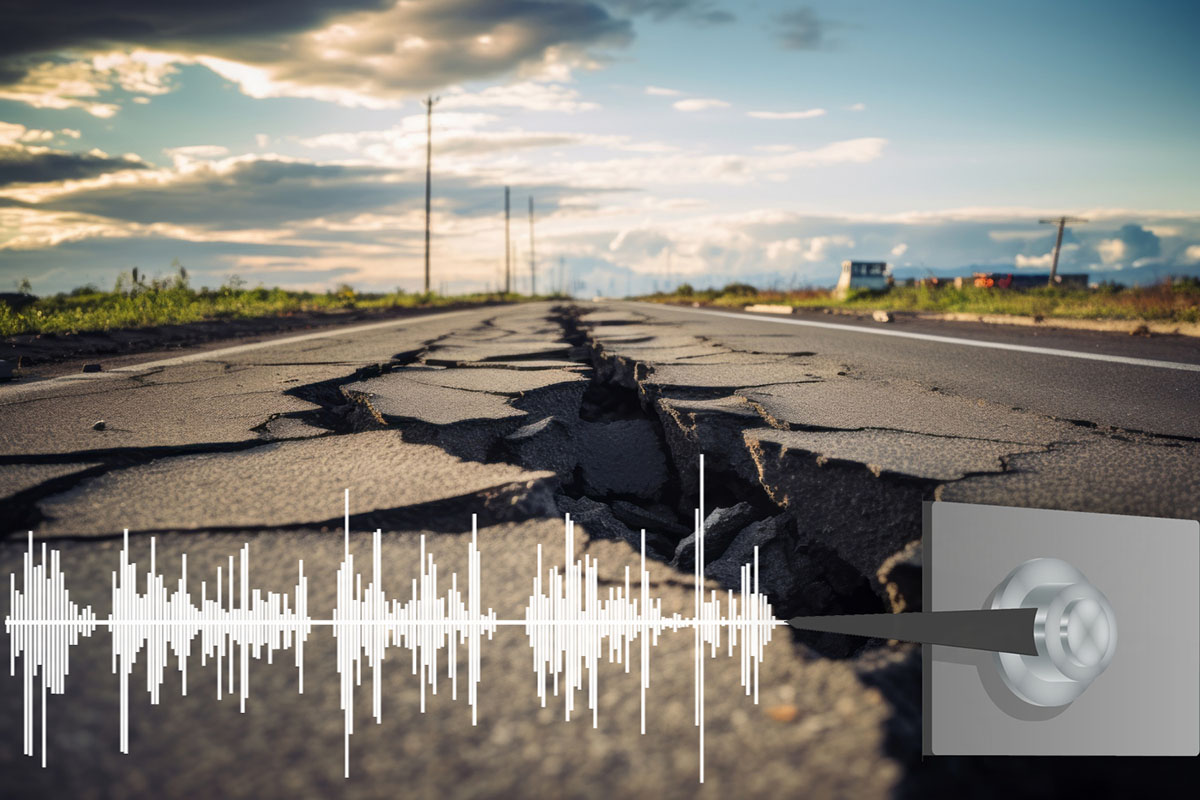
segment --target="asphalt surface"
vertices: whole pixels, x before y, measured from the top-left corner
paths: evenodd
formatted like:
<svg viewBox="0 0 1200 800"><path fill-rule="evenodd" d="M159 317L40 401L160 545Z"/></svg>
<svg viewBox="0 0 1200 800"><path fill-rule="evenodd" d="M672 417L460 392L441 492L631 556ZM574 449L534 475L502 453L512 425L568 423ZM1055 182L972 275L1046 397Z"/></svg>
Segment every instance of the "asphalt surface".
<svg viewBox="0 0 1200 800"><path fill-rule="evenodd" d="M886 324L811 313L796 315L796 319L825 322L839 326L836 330L792 325L745 313L716 316L706 311L636 304L637 312L662 320L712 331L712 341L733 347L761 343L764 336L803 342L803 347L849 366L856 377L875 380L904 380L967 398L976 398L1049 416L1162 434L1200 438L1200 373L998 349L990 349L857 332L878 331L924 334L1009 345L1068 350L1077 353L1156 360L1200 367L1200 338L1179 336L1144 337L1102 332L1058 330L957 322L949 323L902 318Z"/></svg>
<svg viewBox="0 0 1200 800"><path fill-rule="evenodd" d="M466 574L465 543L472 513L479 516L484 602L504 617L522 618L534 575L538 543L561 564L563 512L578 521L576 550L599 560L603 590L622 583L646 528L652 590L667 612L690 613L699 455L707 465L706 575L711 588L735 588L740 566L759 547L763 586L780 616L919 608L921 502L936 499L1172 517L1200 518L1200 371L871 333L876 329L1195 366L1200 360L1195 340L906 321L885 325L805 315L838 329L628 302L478 309L110 362L96 375L53 370L0 388L0 494L7 539L0 543L0 573L19 571L27 530L61 550L70 596L107 615L121 528L132 529L134 557L145 567L149 532L156 537L158 568L172 586L185 551L191 575L208 576L249 541L252 584L265 590L288 591L303 558L313 616L330 614L341 553L342 490L350 490L354 550L370 581L368 530L383 528L384 582L390 596L407 596L424 534L442 573ZM247 714L211 693L215 670L190 660L187 698L169 665L160 706L148 703L144 653L131 679L131 754L117 753L118 689L106 633L72 647L65 695L49 698L46 770L22 751L22 680L0 680L0 761L6 796L392 797L635 796L918 796L933 791L991 795L1144 785L1143 777L1100 764L1087 779L1043 761L920 760L920 669L915 648L827 635L777 635L765 653L758 706L741 692L738 661L722 655L706 663L706 782L699 787L691 634L666 633L652 652L647 734L639 734L638 677L613 664L600 670L598 731L585 711L564 723L560 697L539 708L530 645L520 628L503 628L484 644L479 726L443 690L422 715L406 651L391 650L382 674L383 722L372 721L369 670L358 690L349 780L342 778L342 724L333 638L318 628L306 644L304 696L298 696L291 652L251 664Z"/></svg>

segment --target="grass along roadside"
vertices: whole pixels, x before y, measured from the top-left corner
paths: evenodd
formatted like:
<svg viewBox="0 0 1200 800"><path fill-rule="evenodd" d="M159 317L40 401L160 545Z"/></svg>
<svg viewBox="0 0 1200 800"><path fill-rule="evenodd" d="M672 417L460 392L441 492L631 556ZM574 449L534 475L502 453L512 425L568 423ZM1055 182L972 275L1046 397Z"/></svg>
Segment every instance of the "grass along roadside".
<svg viewBox="0 0 1200 800"><path fill-rule="evenodd" d="M483 293L456 295L394 293L357 293L349 285L324 293L302 292L262 288L247 289L236 285L226 285L215 290L190 288L185 283L177 281L171 284L137 284L107 292L88 287L26 302L0 302L0 336L31 334L64 334L141 328L162 325L226 319L243 319L287 315L296 313L407 308L434 308L526 300L531 298L515 294Z"/></svg>
<svg viewBox="0 0 1200 800"><path fill-rule="evenodd" d="M660 293L640 298L648 301L669 303L698 302L704 305L739 308L752 304L782 304L806 308L825 308L868 311L878 310L1085 320L1111 320L1200 324L1200 280L1187 279L1146 287L1103 287L1096 289L1041 288L1028 290L913 286L899 286L885 292L856 292L841 300L823 290L770 291L743 284L730 284L722 289L696 290L683 283L672 293Z"/></svg>

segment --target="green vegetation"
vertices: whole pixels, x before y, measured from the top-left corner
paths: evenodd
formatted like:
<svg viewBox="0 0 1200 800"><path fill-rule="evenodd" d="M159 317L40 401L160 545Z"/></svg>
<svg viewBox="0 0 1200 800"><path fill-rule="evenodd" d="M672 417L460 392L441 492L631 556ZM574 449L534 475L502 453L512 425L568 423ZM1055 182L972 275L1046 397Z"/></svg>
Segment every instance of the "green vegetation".
<svg viewBox="0 0 1200 800"><path fill-rule="evenodd" d="M799 307L932 312L1033 316L1082 319L1140 320L1191 323L1200 322L1200 279L1184 278L1147 287L1125 288L1111 283L1092 289L1039 288L1024 290L966 287L899 286L884 292L857 291L844 299L836 299L826 290L775 291L757 290L744 284L730 284L722 289L699 290L682 283L673 294L655 294L642 299L659 302L698 302L712 306L740 307L755 303L785 304Z"/></svg>
<svg viewBox="0 0 1200 800"><path fill-rule="evenodd" d="M359 293L346 284L325 293L287 291L279 288L244 288L244 282L233 275L218 289L194 289L189 286L186 270L180 267L177 273L166 279L148 279L135 269L120 276L113 291L103 291L93 286L85 286L69 292L36 299L28 304L0 302L0 336L36 333L76 333L84 331L123 329L211 320L276 316L304 312L336 312L350 310L379 310L399 308L430 308L516 301L532 298L514 294L480 293L451 296L407 293L401 290L389 293ZM17 287L27 292L28 284Z"/></svg>

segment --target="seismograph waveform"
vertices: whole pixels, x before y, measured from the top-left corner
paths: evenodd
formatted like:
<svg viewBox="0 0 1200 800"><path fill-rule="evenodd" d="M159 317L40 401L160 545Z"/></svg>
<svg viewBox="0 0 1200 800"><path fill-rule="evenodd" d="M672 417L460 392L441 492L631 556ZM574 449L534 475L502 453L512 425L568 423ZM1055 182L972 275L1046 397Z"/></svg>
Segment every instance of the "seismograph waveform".
<svg viewBox="0 0 1200 800"><path fill-rule="evenodd" d="M565 720L575 711L575 693L586 685L593 726L598 727L598 663L602 657L631 671L631 652L639 659L642 734L646 732L645 700L650 681L650 651L664 633L691 629L694 639L695 721L700 737L700 781L704 776L704 656L717 657L724 628L728 655L741 658L741 685L757 704L759 665L778 621L758 584L758 553L742 568L740 591L704 594L703 472L699 506L695 511L694 607L692 617L663 614L660 599L650 597L643 530L636 592L630 567L625 568L624 584L600 593L598 561L590 556L574 558L574 521L565 516L565 565L543 571L543 547L538 544L536 574L523 619L499 619L492 609L482 610L481 567L476 519L473 515L466 586L451 572L447 591L439 596L439 568L420 537L420 571L404 604L384 593L380 529L372 537L372 578L365 588L349 545L349 492L345 497L344 554L337 571L336 604L331 618L311 618L308 609L308 579L301 559L291 596L251 586L249 544L216 571L214 585L200 581L198 602L188 581L186 553L181 556L180 576L172 589L157 571L155 540L150 539L150 563L140 590L137 563L130 561L127 530L113 579L111 613L103 620L70 599L58 551L41 544L41 563L36 565L33 537L24 556L21 585L10 574L10 612L4 623L10 639L10 673L24 680L24 753L35 756L35 700L41 700L40 755L46 766L46 695L64 693L71 647L100 628L107 628L112 642L112 668L120 684L119 750L129 753L129 684L134 665L145 649L147 690L152 704L158 704L168 662L174 658L184 696L188 692L187 665L197 641L202 666L215 660L217 700L236 693L243 713L249 695L251 658L273 662L276 651L294 650L298 693L304 692L304 646L314 627L329 627L337 641L337 668L344 721L344 773L349 776L355 686L361 686L364 662L370 671L373 718L382 721L381 671L389 648L408 648L421 691L421 712L425 711L426 688L436 695L441 651L453 700L459 696L459 647L467 651L466 699L477 725L482 637L492 639L498 627L523 627L531 645L538 700L545 706L550 692L563 696Z"/></svg>

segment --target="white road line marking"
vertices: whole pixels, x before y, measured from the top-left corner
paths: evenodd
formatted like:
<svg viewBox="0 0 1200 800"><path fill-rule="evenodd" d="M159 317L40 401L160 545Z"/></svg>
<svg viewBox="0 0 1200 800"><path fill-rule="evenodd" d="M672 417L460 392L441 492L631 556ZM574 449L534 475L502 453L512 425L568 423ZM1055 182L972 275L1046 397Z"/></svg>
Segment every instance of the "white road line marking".
<svg viewBox="0 0 1200 800"><path fill-rule="evenodd" d="M417 316L347 327L336 327L329 330L196 352L174 357L118 367L102 372L73 374L0 386L0 400L17 400L28 394L34 394L66 384L103 380L107 378L122 377L161 368L175 366L197 361L208 361L246 352L325 338L349 336L365 332L433 320L440 320L469 313L480 309L465 309L449 312Z"/></svg>
<svg viewBox="0 0 1200 800"><path fill-rule="evenodd" d="M815 327L845 332L897 337L942 343L1090 360L1183 371L1200 372L1200 364L1196 364L1104 354L972 339L894 330L869 328L850 325L809 320L751 316L741 313L669 306L653 303L636 303L667 310L732 318L747 321Z"/></svg>

